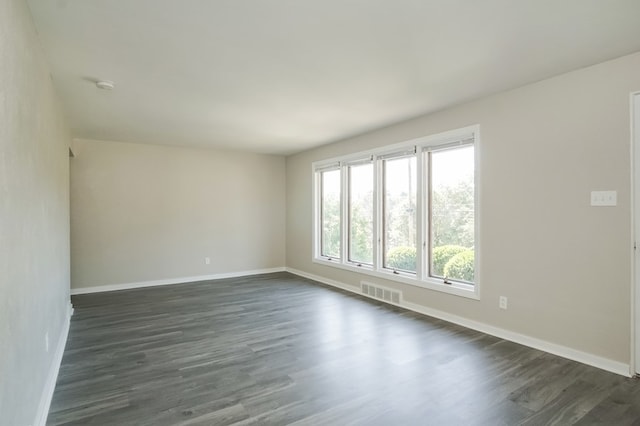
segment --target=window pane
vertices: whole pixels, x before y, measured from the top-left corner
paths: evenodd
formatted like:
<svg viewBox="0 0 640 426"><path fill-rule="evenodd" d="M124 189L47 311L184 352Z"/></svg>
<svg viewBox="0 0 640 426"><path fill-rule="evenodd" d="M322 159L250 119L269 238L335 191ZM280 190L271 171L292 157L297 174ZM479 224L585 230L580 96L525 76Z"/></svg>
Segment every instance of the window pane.
<svg viewBox="0 0 640 426"><path fill-rule="evenodd" d="M349 260L358 263L373 264L373 164L363 164L365 165L349 166Z"/></svg>
<svg viewBox="0 0 640 426"><path fill-rule="evenodd" d="M430 275L444 278L472 283L474 279L474 146L430 152L431 212L431 234L430 238L431 262Z"/></svg>
<svg viewBox="0 0 640 426"><path fill-rule="evenodd" d="M325 171L321 173L321 218L322 222L321 241L321 255L333 258L340 258L340 245L341 237L340 214L340 170Z"/></svg>
<svg viewBox="0 0 640 426"><path fill-rule="evenodd" d="M383 200L384 218L384 247L383 266L387 268L415 272L416 268L416 163L416 158L414 156L401 158L384 160L384 196Z"/></svg>

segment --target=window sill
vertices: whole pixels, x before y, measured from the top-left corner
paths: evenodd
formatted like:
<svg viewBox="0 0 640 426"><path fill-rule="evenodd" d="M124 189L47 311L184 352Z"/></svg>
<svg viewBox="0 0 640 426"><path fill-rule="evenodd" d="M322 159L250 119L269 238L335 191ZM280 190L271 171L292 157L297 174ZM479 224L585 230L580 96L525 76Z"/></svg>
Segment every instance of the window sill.
<svg viewBox="0 0 640 426"><path fill-rule="evenodd" d="M422 280L412 276L411 274L405 273L396 274L391 271L384 271L374 270L371 266L365 265L359 266L341 263L338 260L332 261L322 258L313 258L313 263L336 268L352 272L360 273L417 287L450 294L457 296L476 300L480 300L478 284L472 285L459 283L445 284L440 280L429 278Z"/></svg>

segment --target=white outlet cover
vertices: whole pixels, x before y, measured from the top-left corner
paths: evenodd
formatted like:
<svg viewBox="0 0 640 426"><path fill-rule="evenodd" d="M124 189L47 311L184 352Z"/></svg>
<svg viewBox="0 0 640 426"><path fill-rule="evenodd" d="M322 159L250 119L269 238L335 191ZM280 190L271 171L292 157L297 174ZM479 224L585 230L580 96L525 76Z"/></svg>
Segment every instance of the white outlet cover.
<svg viewBox="0 0 640 426"><path fill-rule="evenodd" d="M617 191L613 190L609 190L607 191L591 191L591 206L617 206Z"/></svg>
<svg viewBox="0 0 640 426"><path fill-rule="evenodd" d="M507 305L508 301L507 297L501 296L499 299L499 305L500 309L507 309Z"/></svg>

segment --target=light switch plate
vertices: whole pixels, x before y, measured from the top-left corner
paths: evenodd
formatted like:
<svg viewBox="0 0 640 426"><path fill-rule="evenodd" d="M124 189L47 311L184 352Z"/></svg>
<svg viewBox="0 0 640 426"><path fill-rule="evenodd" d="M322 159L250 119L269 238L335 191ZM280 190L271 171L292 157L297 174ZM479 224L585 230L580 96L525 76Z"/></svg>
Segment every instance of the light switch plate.
<svg viewBox="0 0 640 426"><path fill-rule="evenodd" d="M611 191L591 191L591 206L617 206L617 191L613 190Z"/></svg>

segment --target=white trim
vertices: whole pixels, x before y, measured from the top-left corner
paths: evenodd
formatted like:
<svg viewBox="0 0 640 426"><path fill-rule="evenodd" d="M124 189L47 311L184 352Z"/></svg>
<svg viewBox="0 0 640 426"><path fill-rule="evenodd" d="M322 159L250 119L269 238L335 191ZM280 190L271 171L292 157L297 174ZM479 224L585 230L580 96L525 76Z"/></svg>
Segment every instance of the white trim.
<svg viewBox="0 0 640 426"><path fill-rule="evenodd" d="M196 276L147 281L106 285L76 288L71 288L71 295L75 295L104 292L159 286L204 281L240 277L254 275L265 274L286 271L285 267L276 267L272 268L244 271Z"/></svg>
<svg viewBox="0 0 640 426"><path fill-rule="evenodd" d="M305 278L309 279L338 288L359 294L360 287L351 286L338 281L316 275L292 268L287 267L286 271L292 274Z"/></svg>
<svg viewBox="0 0 640 426"><path fill-rule="evenodd" d="M446 145L459 140L464 140L474 138L479 132L480 127L478 123L464 127L443 132L380 147L354 153L312 162L312 171L320 171L329 164L333 164L337 163L344 164L354 160L357 160L367 156L383 156L389 153L409 148L413 146L417 149L423 149L427 147L437 147L441 145Z"/></svg>
<svg viewBox="0 0 640 426"><path fill-rule="evenodd" d="M421 314L436 318L487 334L520 344L568 359L624 376L630 377L630 365L550 342L476 321L445 312L402 300L400 305L395 305ZM293 274L329 285L364 296L361 292L359 287L350 286L340 282L291 268L287 268L287 271Z"/></svg>
<svg viewBox="0 0 640 426"><path fill-rule="evenodd" d="M469 319L445 312L409 302L404 302L403 307L416 312L443 320L490 335L494 336L572 360L621 375L629 377L629 365L568 347L543 340Z"/></svg>
<svg viewBox="0 0 640 426"><path fill-rule="evenodd" d="M640 182L640 145L640 129L636 128L636 96L640 104L640 91L630 93L630 130L631 188L630 194L631 200L631 227L632 231L631 236L631 279L630 298L631 302L630 337L630 375L634 376L640 368L638 361L640 357L640 350L635 346L640 346L640 339L637 335L640 331L635 323L640 319L638 315L638 310L640 310L640 302L636 299L640 297L640 292L638 288L640 285L640 269L636 263L636 250L634 246L640 243L640 223L635 219L640 213L640 194L640 186L636 183Z"/></svg>
<svg viewBox="0 0 640 426"><path fill-rule="evenodd" d="M481 133L479 125L476 125L474 132L475 139L474 148L475 163L474 167L474 231L474 290L477 300L481 300L482 262L481 262L483 251L481 247L482 235L480 224L482 223L482 205L483 197L481 192L483 172L481 166L482 162L481 157L484 151L482 148Z"/></svg>
<svg viewBox="0 0 640 426"><path fill-rule="evenodd" d="M35 419L33 424L36 426L45 426L54 392L67 340L70 324L70 320L74 311L70 301L67 308L66 317L64 321L62 332L60 334L56 348L46 381L42 392Z"/></svg>
<svg viewBox="0 0 640 426"><path fill-rule="evenodd" d="M397 275L390 270L376 270L369 266L363 266L359 267L351 263L340 263L320 258L312 259L313 263L376 277L391 281L398 282L416 287L423 288L475 300L480 300L479 292L475 291L474 286L461 283L445 284L440 280L429 277L421 280L416 278L416 274L400 272Z"/></svg>

